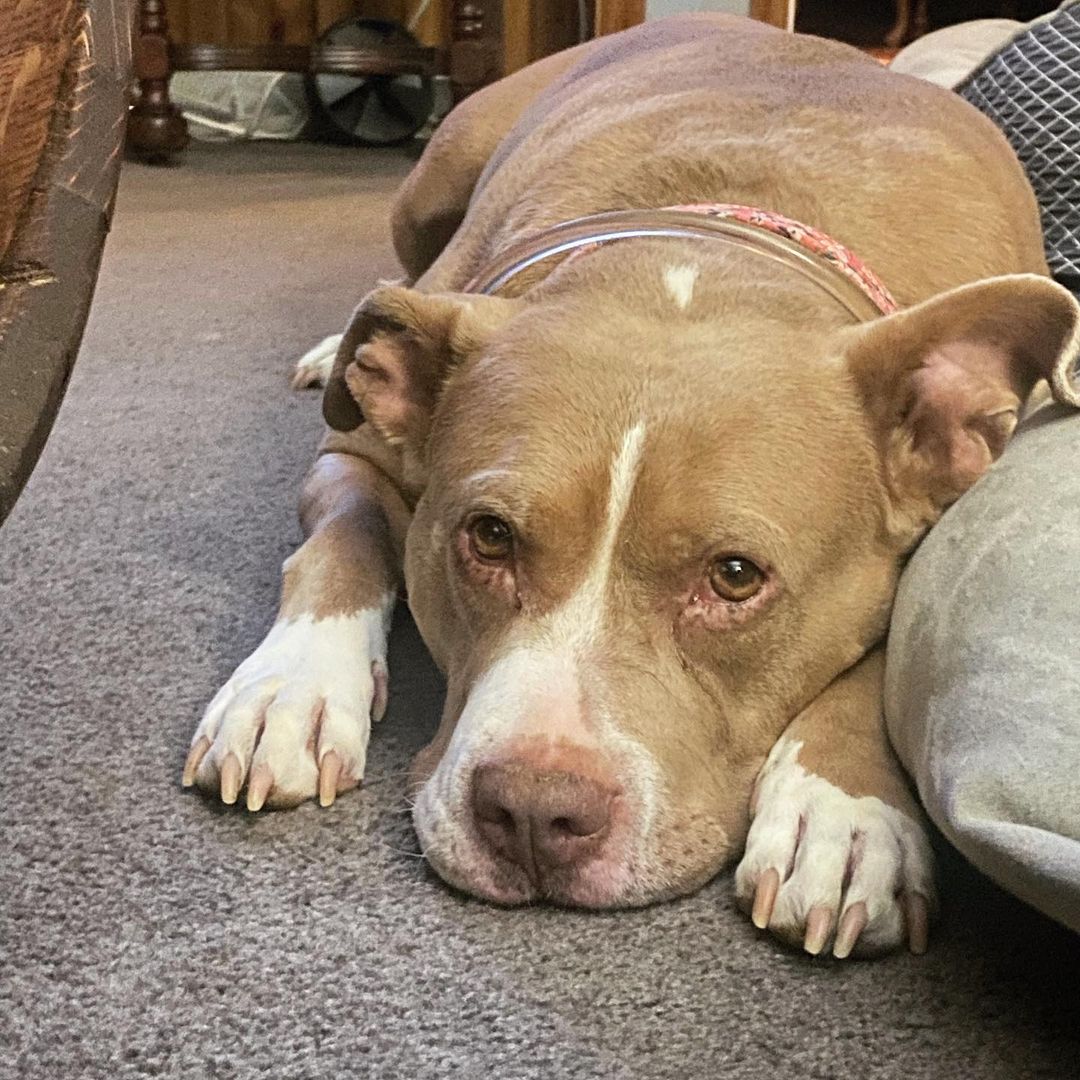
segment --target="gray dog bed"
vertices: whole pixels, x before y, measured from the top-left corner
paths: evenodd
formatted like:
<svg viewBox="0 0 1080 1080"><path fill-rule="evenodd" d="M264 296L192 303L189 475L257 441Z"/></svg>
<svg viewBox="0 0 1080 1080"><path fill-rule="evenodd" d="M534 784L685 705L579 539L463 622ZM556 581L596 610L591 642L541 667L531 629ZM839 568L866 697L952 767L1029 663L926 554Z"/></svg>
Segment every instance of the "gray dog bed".
<svg viewBox="0 0 1080 1080"><path fill-rule="evenodd" d="M1076 468L1080 420L1071 410L1048 405L1033 415L991 471L946 514L914 555L901 583L890 634L886 708L892 739L932 818L951 842L982 871L1043 912L1080 932L1080 667L1075 656L1080 627L1075 581L1080 561L1080 472Z"/></svg>
<svg viewBox="0 0 1080 1080"><path fill-rule="evenodd" d="M1080 674L1076 654L1080 617L1074 582L1080 565L1080 416L1055 406L1045 406L1029 417L999 463L945 515L913 557L901 582L890 636L886 712L892 738L934 821L966 858L1005 887L1074 930L1080 931ZM1080 3L1071 3L1017 35L958 85L957 90L1001 126L1027 170L1042 209L1048 262L1057 280L1080 292Z"/></svg>

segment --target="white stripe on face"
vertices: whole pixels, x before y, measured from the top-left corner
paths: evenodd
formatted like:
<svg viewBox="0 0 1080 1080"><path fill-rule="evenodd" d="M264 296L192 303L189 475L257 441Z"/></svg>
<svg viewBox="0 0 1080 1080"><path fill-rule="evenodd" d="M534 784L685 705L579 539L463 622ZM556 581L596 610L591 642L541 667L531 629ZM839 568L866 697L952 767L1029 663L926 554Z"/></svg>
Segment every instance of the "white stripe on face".
<svg viewBox="0 0 1080 1080"><path fill-rule="evenodd" d="M577 590L560 609L539 623L520 627L520 636L474 683L439 767L418 795L415 819L422 838L428 835L424 824L440 820L440 829L455 831L465 823L470 774L476 763L523 738L539 736L597 751L614 760L635 763L625 780L641 808L640 825L646 828L652 821L658 779L654 765L640 746L620 734L600 711L585 713L582 691L581 665L585 652L597 639L603 626L603 609L618 540L638 477L646 431L643 421L626 430L612 459L604 523L590 566Z"/></svg>
<svg viewBox="0 0 1080 1080"><path fill-rule="evenodd" d="M554 647L566 649L576 656L583 647L595 640L601 627L605 594L608 586L617 540L627 512L639 471L646 430L644 422L640 421L625 432L610 469L610 481L604 527L593 562L578 589L559 610L552 615L547 626L547 636Z"/></svg>

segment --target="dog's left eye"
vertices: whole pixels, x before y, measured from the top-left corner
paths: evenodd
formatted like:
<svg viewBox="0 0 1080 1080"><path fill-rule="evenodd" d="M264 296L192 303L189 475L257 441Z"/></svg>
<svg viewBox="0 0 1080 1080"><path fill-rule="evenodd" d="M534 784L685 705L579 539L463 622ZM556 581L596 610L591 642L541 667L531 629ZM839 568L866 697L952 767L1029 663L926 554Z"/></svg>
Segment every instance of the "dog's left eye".
<svg viewBox="0 0 1080 1080"><path fill-rule="evenodd" d="M494 515L486 514L475 517L467 527L470 547L474 555L486 562L504 561L511 556L513 549L513 533L509 523Z"/></svg>
<svg viewBox="0 0 1080 1080"><path fill-rule="evenodd" d="M732 555L715 559L709 569L709 580L711 588L722 599L732 603L739 603L750 599L759 593L765 584L765 573L751 560L739 555Z"/></svg>

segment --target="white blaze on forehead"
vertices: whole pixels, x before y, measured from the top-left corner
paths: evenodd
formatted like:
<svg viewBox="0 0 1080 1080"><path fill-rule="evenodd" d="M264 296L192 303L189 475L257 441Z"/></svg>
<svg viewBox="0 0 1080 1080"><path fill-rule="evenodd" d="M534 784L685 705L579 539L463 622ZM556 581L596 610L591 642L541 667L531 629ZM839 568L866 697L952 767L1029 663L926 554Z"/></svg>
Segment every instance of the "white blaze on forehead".
<svg viewBox="0 0 1080 1080"><path fill-rule="evenodd" d="M579 588L539 629L540 634L528 633L500 657L474 684L438 772L446 778L465 762L520 735L541 734L588 746L592 741L583 720L579 660L580 650L594 640L601 626L604 597L619 535L637 479L645 435L645 425L641 421L625 432L612 460L604 524L591 563Z"/></svg>
<svg viewBox="0 0 1080 1080"><path fill-rule="evenodd" d="M663 278L666 289L680 310L684 310L688 307L692 300L696 283L700 273L699 267L689 264L667 266L663 274Z"/></svg>
<svg viewBox="0 0 1080 1080"><path fill-rule="evenodd" d="M473 765L522 739L539 736L599 752L622 765L620 776L637 807L636 843L651 833L661 788L658 768L652 756L635 740L620 732L603 706L587 700L582 688L592 682L583 666L583 652L597 640L603 621L603 606L618 541L639 473L647 428L641 421L625 432L612 459L604 523L581 585L562 607L542 622L522 627L514 642L474 683L439 766L419 792L413 817L423 845L467 845L459 833L465 816Z"/></svg>
<svg viewBox="0 0 1080 1080"><path fill-rule="evenodd" d="M628 508L633 490L637 479L645 433L645 424L640 420L634 427L625 432L619 449L612 464L605 525L591 579L595 579L599 583L607 578L614 552L616 541Z"/></svg>
<svg viewBox="0 0 1080 1080"><path fill-rule="evenodd" d="M581 697L578 662L580 649L595 639L601 625L604 598L619 535L637 479L646 429L641 421L625 432L612 461L604 524L591 563L579 588L543 626L539 638L517 645L495 663L473 686L446 756L451 763L475 752L478 746L534 731L582 741ZM557 731L552 727L556 715L567 728Z"/></svg>
<svg viewBox="0 0 1080 1080"><path fill-rule="evenodd" d="M604 597L614 557L617 540L627 512L639 470L646 429L644 422L640 422L625 432L610 468L610 480L604 526L592 562L579 588L553 617L548 629L555 642L571 649L578 644L585 644L594 638L600 627Z"/></svg>

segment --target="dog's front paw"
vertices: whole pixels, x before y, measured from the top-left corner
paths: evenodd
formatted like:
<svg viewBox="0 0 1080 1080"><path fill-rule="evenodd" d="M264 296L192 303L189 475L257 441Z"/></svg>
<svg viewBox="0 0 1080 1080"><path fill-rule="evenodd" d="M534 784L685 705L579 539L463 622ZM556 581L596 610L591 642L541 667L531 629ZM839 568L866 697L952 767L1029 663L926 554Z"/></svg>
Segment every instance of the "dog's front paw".
<svg viewBox="0 0 1080 1080"><path fill-rule="evenodd" d="M922 823L873 796L852 797L822 778L807 772L796 760L800 744L780 742L758 778L755 811L743 858L736 872L736 895L741 906L750 913L755 924L816 955L831 946L835 957L876 955L899 947L906 938L913 953L925 951L930 916L934 903L932 855Z"/></svg>
<svg viewBox="0 0 1080 1080"><path fill-rule="evenodd" d="M197 728L183 774L183 786L197 785L232 805L246 781L248 809L291 807L317 794L323 807L332 804L337 794L356 786L363 777L371 720L381 718L387 699L386 637L388 608L316 620L308 616L279 621L252 655L241 664L211 702Z"/></svg>
<svg viewBox="0 0 1080 1080"><path fill-rule="evenodd" d="M329 379L342 335L333 335L326 338L303 355L296 363L291 381L292 389L299 390L315 387L324 387Z"/></svg>

